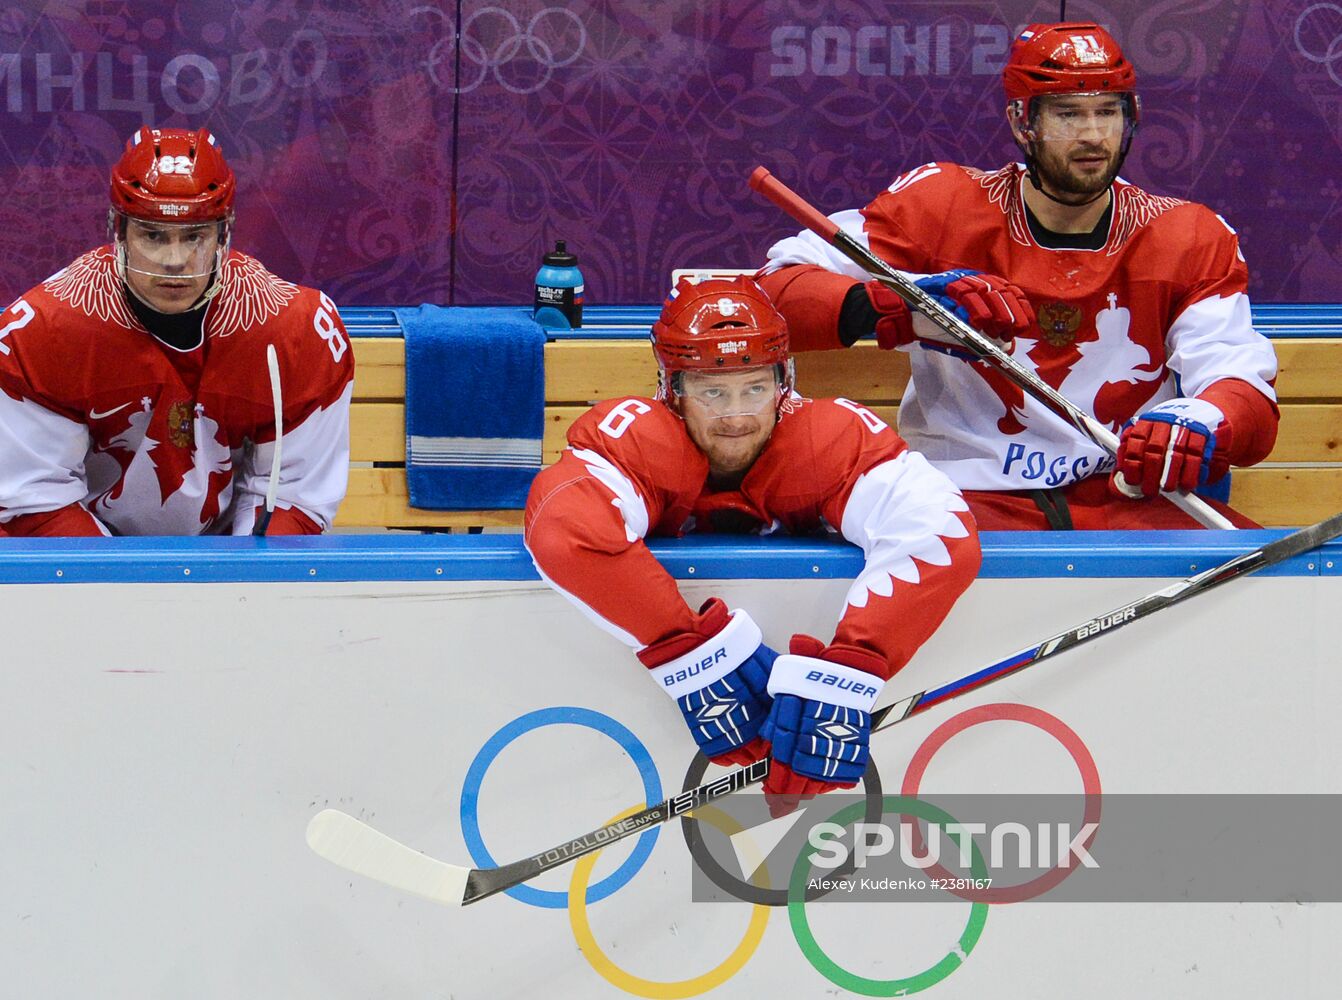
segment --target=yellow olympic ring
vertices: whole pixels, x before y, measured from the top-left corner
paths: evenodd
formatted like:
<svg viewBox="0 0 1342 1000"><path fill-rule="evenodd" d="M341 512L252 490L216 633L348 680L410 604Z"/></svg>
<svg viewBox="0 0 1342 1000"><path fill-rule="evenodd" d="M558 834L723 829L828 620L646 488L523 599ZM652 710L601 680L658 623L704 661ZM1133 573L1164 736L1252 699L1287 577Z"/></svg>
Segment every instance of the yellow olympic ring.
<svg viewBox="0 0 1342 1000"><path fill-rule="evenodd" d="M597 945L587 917L586 890L600 850L580 858L575 865L568 892L568 907L571 927L580 951L599 975L614 986L630 994L655 1000L678 1000L705 993L730 979L748 962L761 943L771 911L769 906L753 903L752 915L744 937L735 949L719 966L695 978L677 981L657 981L640 978L618 967ZM737 821L712 806L701 806L692 813L696 819L706 820L730 837L744 831ZM768 885L768 876L764 861L754 847L753 841L748 841L754 854L755 874L751 880L762 887ZM609 822L615 822L645 808L641 805L616 816Z"/></svg>

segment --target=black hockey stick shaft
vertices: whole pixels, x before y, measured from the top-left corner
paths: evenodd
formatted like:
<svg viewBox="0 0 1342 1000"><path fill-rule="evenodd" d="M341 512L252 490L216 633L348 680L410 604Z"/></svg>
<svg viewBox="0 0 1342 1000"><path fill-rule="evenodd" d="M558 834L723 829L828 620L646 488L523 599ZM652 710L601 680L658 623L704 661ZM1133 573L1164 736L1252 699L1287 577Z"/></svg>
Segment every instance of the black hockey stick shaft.
<svg viewBox="0 0 1342 1000"><path fill-rule="evenodd" d="M492 869L472 869L469 873L462 905L474 902L528 881L538 875L647 829L670 821L708 803L765 780L770 770L770 762L769 758L735 769L709 783L680 794L529 858Z"/></svg>
<svg viewBox="0 0 1342 1000"><path fill-rule="evenodd" d="M996 663L936 689L926 690L872 713L872 732L884 730L920 712L1023 670L1164 609L1211 590L1223 584L1304 553L1342 535L1342 512L1310 527L1304 528L1105 614L1099 615ZM768 758L743 768L736 769L711 782L678 795L529 858L494 869L471 869L462 903L471 903L525 882L538 875L749 786L763 781L770 771Z"/></svg>

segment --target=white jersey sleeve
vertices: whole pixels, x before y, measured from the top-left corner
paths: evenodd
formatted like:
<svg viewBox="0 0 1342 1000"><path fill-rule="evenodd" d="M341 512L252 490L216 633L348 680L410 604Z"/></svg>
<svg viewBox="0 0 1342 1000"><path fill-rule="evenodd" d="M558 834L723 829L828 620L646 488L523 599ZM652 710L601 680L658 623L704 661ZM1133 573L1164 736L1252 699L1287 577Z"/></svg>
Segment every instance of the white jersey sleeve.
<svg viewBox="0 0 1342 1000"><path fill-rule="evenodd" d="M1271 381L1277 374L1277 360L1270 342L1252 328L1249 297L1239 291L1228 295L1205 298L1190 305L1177 317L1167 333L1168 367L1179 375L1182 395L1195 397L1212 383L1225 379L1239 379L1251 385L1269 399L1277 399Z"/></svg>
<svg viewBox="0 0 1342 1000"><path fill-rule="evenodd" d="M871 275L813 232L805 230L792 237L788 237L774 244L768 251L767 261L760 273L767 274L788 266L803 264L817 265L829 271L859 280L867 280ZM869 247L862 213L857 210L846 210L829 216L841 229L865 247Z"/></svg>
<svg viewBox="0 0 1342 1000"><path fill-rule="evenodd" d="M850 589L847 602L850 607L865 607L871 595L890 597L895 580L920 584L919 562L931 567L945 567L951 563L947 540L968 538L971 534L960 514L970 510L965 500L947 476L933 467L920 453L906 450L896 457L869 470L856 481L843 512L841 532L846 539L862 548L866 559L864 568Z"/></svg>
<svg viewBox="0 0 1342 1000"><path fill-rule="evenodd" d="M281 463L276 498L276 509L296 508L326 531L330 529L338 507L346 492L349 466L349 417L353 383L348 383L336 401L329 406L316 409L293 428L285 428L281 444ZM272 441L256 445L249 456L240 461L236 479L232 531L234 535L251 533L256 508L264 504L271 474L274 445Z"/></svg>
<svg viewBox="0 0 1342 1000"><path fill-rule="evenodd" d="M21 515L53 511L84 500L89 492L84 469L85 458L90 446L90 435L86 426L54 412L31 400L17 400L0 390L0 523Z"/></svg>

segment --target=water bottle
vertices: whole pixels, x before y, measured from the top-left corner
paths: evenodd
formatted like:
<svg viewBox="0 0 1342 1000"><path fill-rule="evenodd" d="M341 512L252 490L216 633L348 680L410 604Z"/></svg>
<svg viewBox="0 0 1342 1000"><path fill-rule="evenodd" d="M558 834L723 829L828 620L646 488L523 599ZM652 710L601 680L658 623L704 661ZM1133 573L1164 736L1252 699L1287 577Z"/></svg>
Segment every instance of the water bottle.
<svg viewBox="0 0 1342 1000"><path fill-rule="evenodd" d="M554 251L544 254L542 266L536 275L534 310L534 317L542 326L553 328L581 328L584 290L583 277L577 266L577 257L567 251L565 241L556 241Z"/></svg>

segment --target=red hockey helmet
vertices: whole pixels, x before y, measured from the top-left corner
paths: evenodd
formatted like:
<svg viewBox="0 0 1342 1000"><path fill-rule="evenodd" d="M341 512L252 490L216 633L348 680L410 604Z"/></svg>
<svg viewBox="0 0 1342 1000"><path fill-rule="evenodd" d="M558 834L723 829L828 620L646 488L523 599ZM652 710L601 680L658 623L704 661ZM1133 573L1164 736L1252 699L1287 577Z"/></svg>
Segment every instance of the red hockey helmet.
<svg viewBox="0 0 1342 1000"><path fill-rule="evenodd" d="M1053 201L1075 207L1088 204L1107 194L1127 155L1140 118L1140 99L1135 92L1136 74L1118 44L1104 28L1093 22L1029 25L1014 42L1002 75L1013 138L1023 153L1028 175L1035 188ZM1066 128L1056 122L1042 132L1039 98L1115 94L1123 108L1122 132L1115 162L1102 185L1080 201L1050 193L1040 180L1040 140L1075 138Z"/></svg>
<svg viewBox="0 0 1342 1000"><path fill-rule="evenodd" d="M1029 119L1032 98L1051 95L1110 92L1135 94L1136 73L1112 36L1098 24L1087 22L1054 24L1034 24L1025 29L1012 45L1003 73L1004 88L1009 102L1019 101L1022 118ZM1140 109L1134 100L1134 114Z"/></svg>
<svg viewBox="0 0 1342 1000"><path fill-rule="evenodd" d="M236 187L234 176L218 149L214 138L207 130L157 129L142 126L130 139L111 176L111 202L113 209L129 217L155 222L192 223L228 220L231 216Z"/></svg>
<svg viewBox="0 0 1342 1000"><path fill-rule="evenodd" d="M128 276L134 272L137 282L161 279L205 281L201 299L208 300L222 289L224 260L228 259L236 185L234 176L208 130L158 129L142 126L129 140L111 175L108 223L118 274L136 296L148 301ZM133 262L127 248L127 228L130 218L139 226L161 231L159 243ZM199 231L214 224L214 239L201 238ZM188 248L185 255L173 247L179 242Z"/></svg>
<svg viewBox="0 0 1342 1000"><path fill-rule="evenodd" d="M751 278L741 275L730 279L716 278L697 282L682 276L652 328L651 339L659 370L659 397L667 401L679 393L678 375L687 371L731 371L772 365L778 368L778 381L784 397L790 394L793 380L786 322L762 289Z"/></svg>

